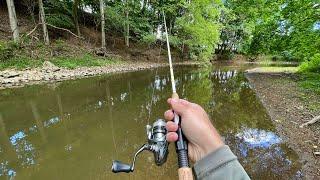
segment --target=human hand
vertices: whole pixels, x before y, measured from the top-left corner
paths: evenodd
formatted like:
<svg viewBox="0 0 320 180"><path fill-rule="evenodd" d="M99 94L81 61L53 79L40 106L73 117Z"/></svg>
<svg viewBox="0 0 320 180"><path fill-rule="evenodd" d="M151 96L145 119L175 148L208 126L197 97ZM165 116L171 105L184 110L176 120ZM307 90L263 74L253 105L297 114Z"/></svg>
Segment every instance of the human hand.
<svg viewBox="0 0 320 180"><path fill-rule="evenodd" d="M185 100L181 99L175 99L169 98L167 102L171 106L172 110L166 111L164 115L167 121L166 128L168 132L166 137L168 142L173 142L177 141L178 137L177 133L178 125L173 122L174 115L173 111L181 116L181 125L183 132L185 136L189 141L188 146L188 155L192 162L196 162L225 144L222 142L221 137L210 121L208 116L202 107L197 104L189 102Z"/></svg>

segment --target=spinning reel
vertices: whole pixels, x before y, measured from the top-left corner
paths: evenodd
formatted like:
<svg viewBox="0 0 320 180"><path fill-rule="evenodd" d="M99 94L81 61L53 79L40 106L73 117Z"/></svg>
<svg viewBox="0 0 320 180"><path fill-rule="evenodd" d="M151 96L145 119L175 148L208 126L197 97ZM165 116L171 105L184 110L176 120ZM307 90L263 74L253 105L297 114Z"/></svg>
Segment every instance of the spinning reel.
<svg viewBox="0 0 320 180"><path fill-rule="evenodd" d="M159 119L155 122L154 122L152 128L150 125L146 125L148 142L141 147L135 154L133 158L133 161L131 165L120 162L121 161L114 160L112 164L112 172L116 173L123 172L129 173L134 171L135 163L137 157L142 151L147 150L153 153L154 154L154 158L156 165L160 166L164 163L166 162L168 154L168 143L166 139L166 137L167 131L165 127L166 125L165 121L161 119Z"/></svg>

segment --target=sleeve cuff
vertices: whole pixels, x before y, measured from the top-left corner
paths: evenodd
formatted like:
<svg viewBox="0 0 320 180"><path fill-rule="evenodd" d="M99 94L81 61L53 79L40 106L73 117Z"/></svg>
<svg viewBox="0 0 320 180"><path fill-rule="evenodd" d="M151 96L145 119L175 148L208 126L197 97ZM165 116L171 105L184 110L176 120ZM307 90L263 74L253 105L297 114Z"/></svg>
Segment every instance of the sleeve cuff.
<svg viewBox="0 0 320 180"><path fill-rule="evenodd" d="M205 173L209 171L213 171L218 168L224 165L229 162L237 159L237 158L232 152L229 147L230 146L225 145L212 152L197 162L196 163L194 166L194 170L196 174L197 177L201 177L205 175Z"/></svg>

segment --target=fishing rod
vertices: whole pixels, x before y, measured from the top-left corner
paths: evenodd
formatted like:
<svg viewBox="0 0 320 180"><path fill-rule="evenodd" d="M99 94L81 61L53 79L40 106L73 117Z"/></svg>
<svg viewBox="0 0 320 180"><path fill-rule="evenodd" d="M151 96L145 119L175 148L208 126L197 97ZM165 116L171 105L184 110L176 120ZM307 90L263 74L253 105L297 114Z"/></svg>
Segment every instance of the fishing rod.
<svg viewBox="0 0 320 180"><path fill-rule="evenodd" d="M174 117L173 121L178 125L177 135L178 133L178 140L175 142L176 152L178 156L178 168L179 166L178 172L179 180L192 180L193 176L192 171L189 165L188 152L187 146L188 148L187 140L183 133L181 126L181 118L178 114L174 112ZM179 96L176 91L176 88L174 76L172 61L170 47L169 38L166 24L166 20L164 12L161 13L163 13L163 17L165 29L167 44L168 58L170 70L170 74L172 90L172 98L175 99L179 99Z"/></svg>
<svg viewBox="0 0 320 180"><path fill-rule="evenodd" d="M146 126L147 130L147 143L141 146L134 155L131 165L120 162L122 161L115 160L113 161L111 170L115 173L124 172L129 173L134 171L136 159L138 155L142 152L146 150L152 152L154 155L154 160L156 165L160 166L166 162L169 151L168 150L169 143L167 142L166 137L167 131L165 127L166 125L165 121L159 118L152 126L148 125ZM178 125L177 135L178 133L178 140L175 142L176 152L178 156L178 172L179 180L192 180L193 176L192 171L189 165L188 152L187 145L188 147L187 141L182 131L181 126L181 118L178 114L174 113L174 117L173 121ZM167 45L168 56L170 71L170 75L172 90L172 99L180 99L176 91L172 61L170 49L170 45L169 40L164 11L163 13L163 17L165 29Z"/></svg>

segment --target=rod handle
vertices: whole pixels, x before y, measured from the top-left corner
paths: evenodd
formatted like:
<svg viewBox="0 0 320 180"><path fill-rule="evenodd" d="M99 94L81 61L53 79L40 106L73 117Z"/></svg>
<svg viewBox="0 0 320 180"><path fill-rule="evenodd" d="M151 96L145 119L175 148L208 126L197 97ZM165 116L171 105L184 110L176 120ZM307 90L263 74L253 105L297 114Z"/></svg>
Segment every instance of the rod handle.
<svg viewBox="0 0 320 180"><path fill-rule="evenodd" d="M193 180L193 176L192 169L188 167L183 167L178 169L178 174L179 180Z"/></svg>
<svg viewBox="0 0 320 180"><path fill-rule="evenodd" d="M172 94L172 99L179 99L179 96L176 92Z"/></svg>
<svg viewBox="0 0 320 180"><path fill-rule="evenodd" d="M178 170L178 174L179 180L193 180L193 173L191 168L189 167L180 167ZM175 92L172 94L172 98L175 99L179 99L179 95Z"/></svg>

